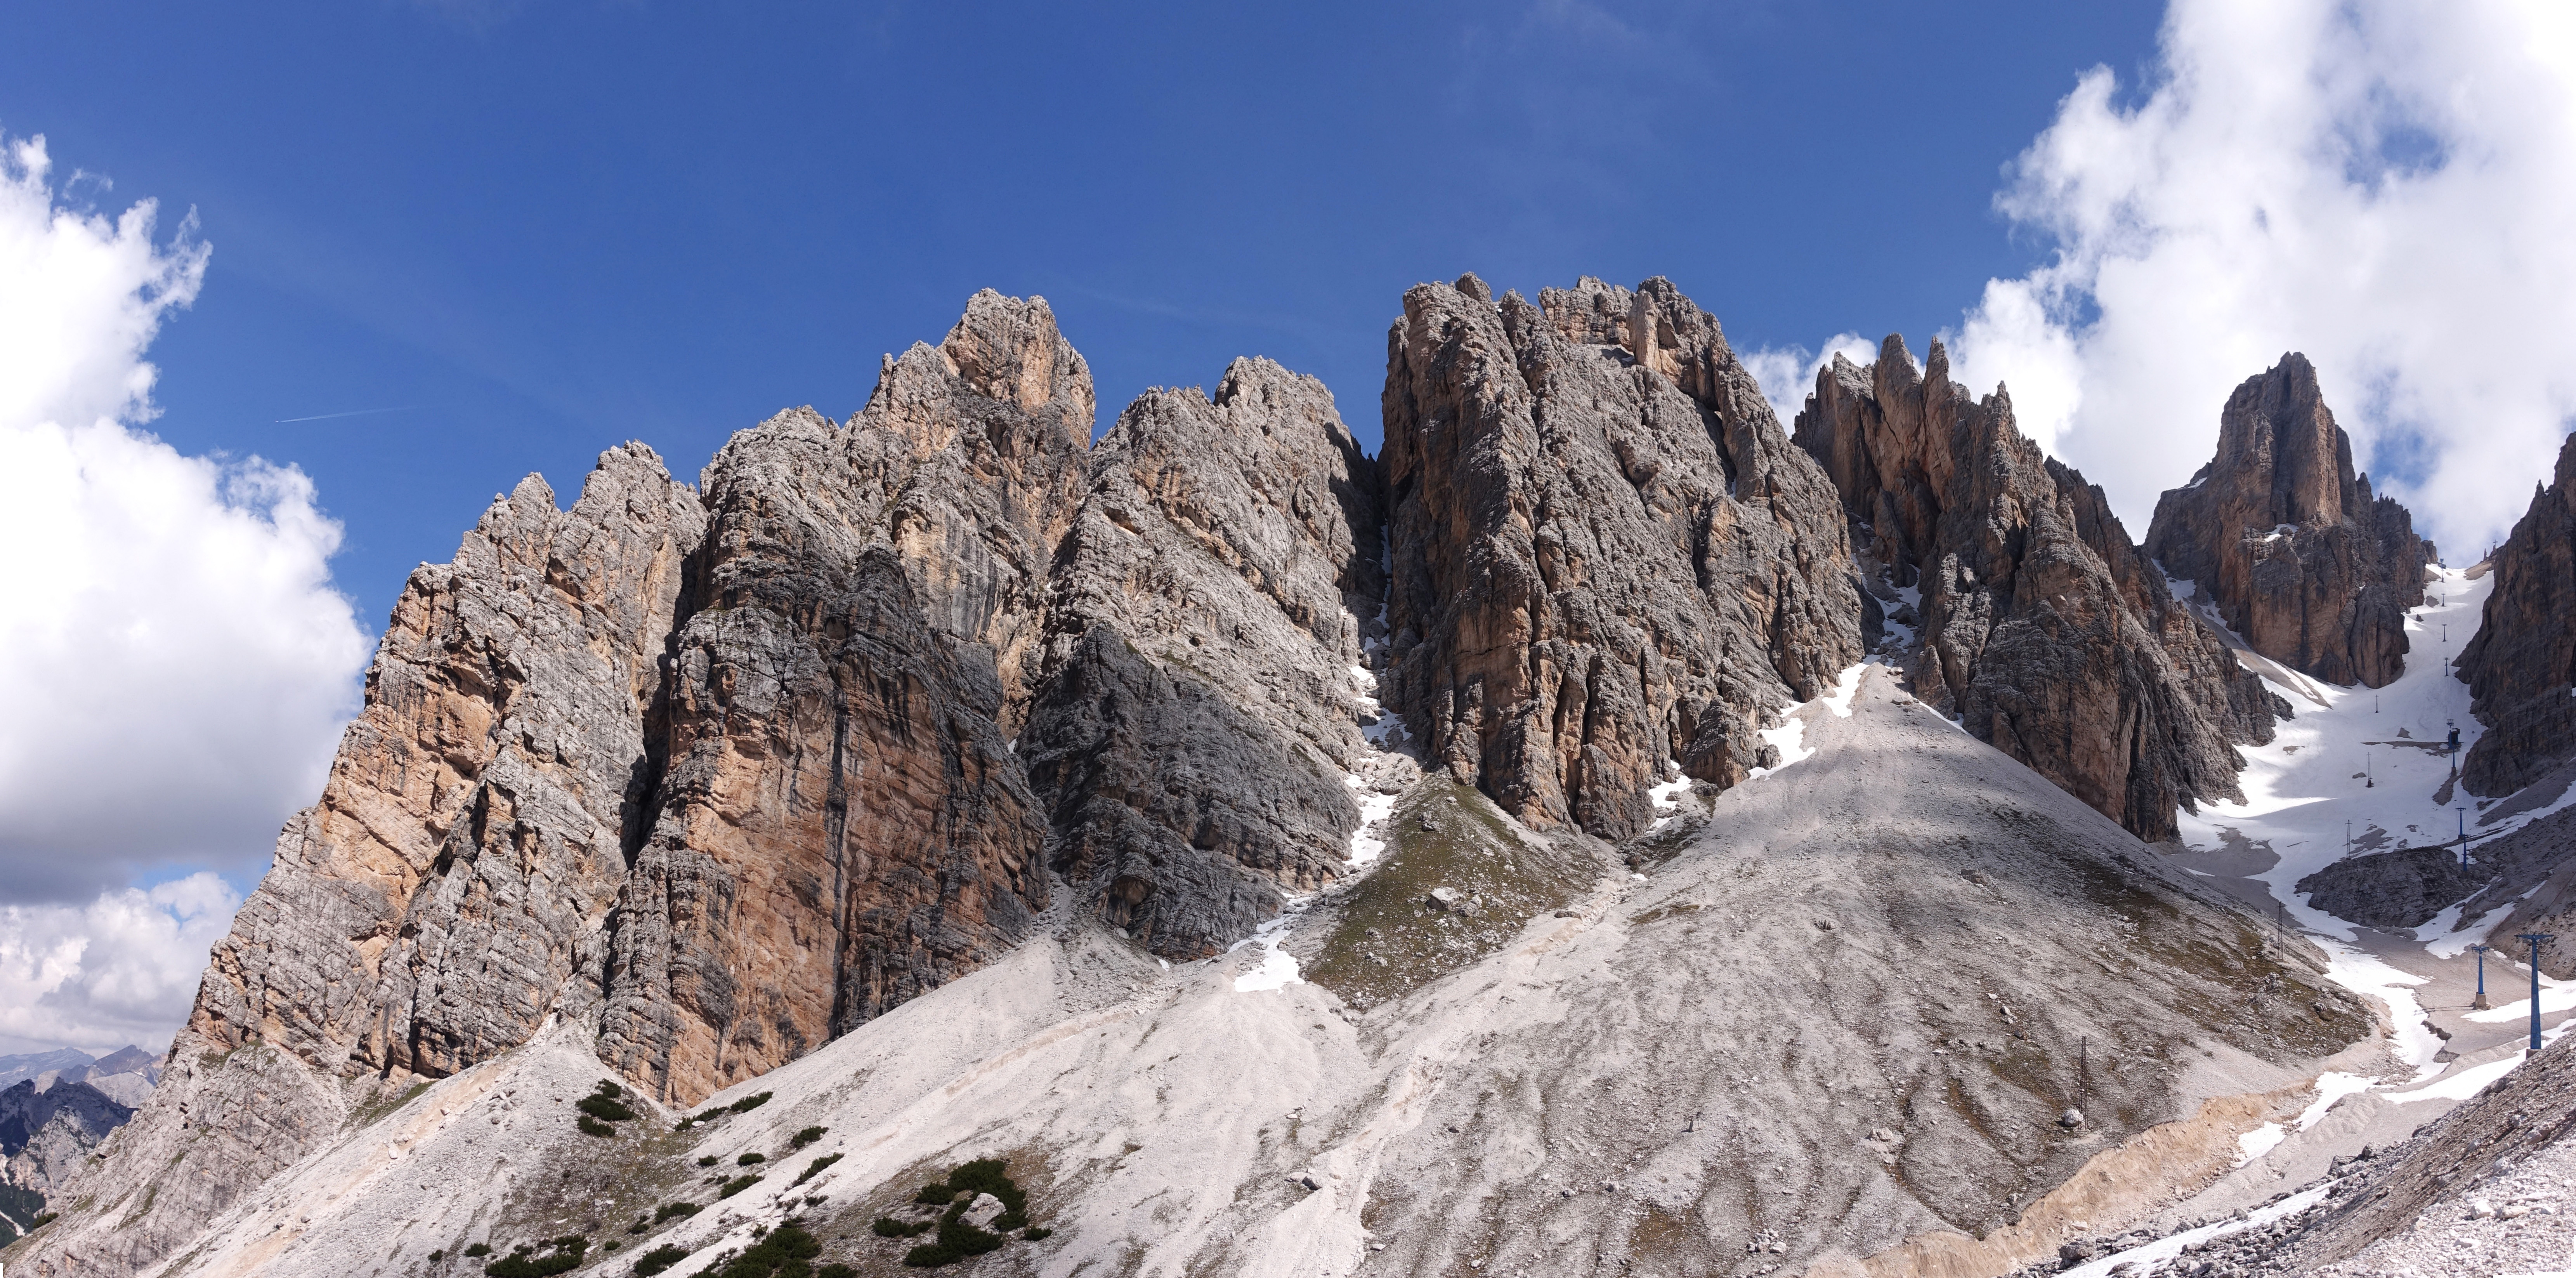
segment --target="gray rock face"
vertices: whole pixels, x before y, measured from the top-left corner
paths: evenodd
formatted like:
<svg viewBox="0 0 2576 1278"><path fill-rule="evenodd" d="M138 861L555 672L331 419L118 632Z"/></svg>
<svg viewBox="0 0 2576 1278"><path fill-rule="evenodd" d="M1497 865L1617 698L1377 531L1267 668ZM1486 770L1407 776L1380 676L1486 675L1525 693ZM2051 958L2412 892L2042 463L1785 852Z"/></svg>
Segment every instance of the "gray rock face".
<svg viewBox="0 0 2576 1278"><path fill-rule="evenodd" d="M1572 824L1607 838L1637 834L1652 817L1647 793L1675 762L1686 775L1728 786L1778 758L1756 734L1785 703L1814 697L1862 655L1862 607L1831 485L1787 440L1714 322L1660 278L1632 293L1590 280L1533 305L1513 293L1497 304L1479 280L1412 288L1391 337L1383 410L1393 553L1391 700L1424 738L1425 756L1533 827Z"/></svg>
<svg viewBox="0 0 2576 1278"><path fill-rule="evenodd" d="M2535 491L2530 507L2490 562L2495 581L2477 634L2463 649L2456 667L2473 693L2472 710L2487 730L2468 751L2461 771L2466 788L2480 795L2506 795L2576 758L2576 438L2562 446L2552 483Z"/></svg>
<svg viewBox="0 0 2576 1278"><path fill-rule="evenodd" d="M2326 406L2312 365L2292 352L2270 370L2239 385L2222 411L2217 455L2184 487L2167 491L2159 500L2144 549L2174 578L2193 580L2212 595L2222 615L2254 650L2323 681L2382 687L2400 675L2408 645L2404 632L2405 611L2421 604L2431 546L2413 533L2410 514L2393 499L2373 496L2368 476L2354 474L2349 440Z"/></svg>
<svg viewBox="0 0 2576 1278"><path fill-rule="evenodd" d="M1890 336L1876 363L1863 369L1836 357L1798 418L1796 439L1830 474L1869 558L1887 567L1895 586L1920 589L1921 640L1911 668L1919 696L1960 717L1963 726L2149 841L2173 836L2177 805L2239 794L2232 743L2270 740L2276 701L2171 594L2110 512L2101 492L2020 435L2002 392L1978 401L1949 379L1946 352L1936 340L1920 374L1899 338Z"/></svg>
<svg viewBox="0 0 2576 1278"><path fill-rule="evenodd" d="M651 763L643 729L661 693L658 662L680 592L682 561L702 539L705 518L693 493L670 479L650 449L631 444L605 453L572 511L558 511L546 483L533 476L489 509L450 564L421 566L398 601L368 678L366 708L346 732L321 801L289 823L268 873L214 953L189 1027L221 1052L258 1040L288 1049L318 1068L446 1074L524 1041L550 1013L596 1014L603 924L626 870L621 830L647 796Z"/></svg>
<svg viewBox="0 0 2576 1278"><path fill-rule="evenodd" d="M2295 886L2315 908L2366 926L2392 931L2413 928L2428 922L2448 906L2472 895L2491 880L2491 872L2462 865L2456 847L2421 847L2385 851L2344 859L2302 879Z"/></svg>
<svg viewBox="0 0 2576 1278"><path fill-rule="evenodd" d="M133 1116L134 1110L82 1082L61 1082L40 1092L32 1079L0 1091L0 1158L6 1158L9 1177L18 1184L50 1195L77 1159Z"/></svg>
<svg viewBox="0 0 2576 1278"><path fill-rule="evenodd" d="M1058 559L1048 641L1050 676L1019 745L1033 784L1048 801L1057 838L1054 864L1088 909L1173 959L1205 958L1279 912L1283 890L1314 891L1341 873L1358 812L1342 776L1365 753L1363 681L1384 582L1376 476L1320 383L1261 360L1236 360L1211 398L1195 390L1153 391L1133 403L1095 449L1084 504Z"/></svg>

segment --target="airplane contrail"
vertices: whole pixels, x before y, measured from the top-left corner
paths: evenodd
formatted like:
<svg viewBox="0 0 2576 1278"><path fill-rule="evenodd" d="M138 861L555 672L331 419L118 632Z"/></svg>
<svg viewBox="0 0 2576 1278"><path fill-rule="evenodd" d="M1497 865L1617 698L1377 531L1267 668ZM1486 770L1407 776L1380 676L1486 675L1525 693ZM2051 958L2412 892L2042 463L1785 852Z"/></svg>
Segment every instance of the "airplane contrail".
<svg viewBox="0 0 2576 1278"><path fill-rule="evenodd" d="M414 411L422 406L399 406L310 416L286 419L275 419L274 424L286 424L406 411Z"/></svg>

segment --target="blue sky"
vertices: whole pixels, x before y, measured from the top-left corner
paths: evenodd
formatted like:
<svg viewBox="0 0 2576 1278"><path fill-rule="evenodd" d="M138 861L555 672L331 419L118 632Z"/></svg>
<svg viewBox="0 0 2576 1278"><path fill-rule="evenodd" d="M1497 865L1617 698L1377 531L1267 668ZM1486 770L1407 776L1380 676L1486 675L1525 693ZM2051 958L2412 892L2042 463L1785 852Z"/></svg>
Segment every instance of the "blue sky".
<svg viewBox="0 0 2576 1278"><path fill-rule="evenodd" d="M45 135L58 166L107 176L69 190L107 210L153 196L169 221L192 207L213 254L201 296L157 340L159 434L186 453L257 454L304 469L347 534L334 574L373 629L414 563L444 558L493 493L538 469L566 496L602 447L640 437L689 474L732 432L790 404L846 415L865 400L881 353L939 337L975 288L1045 294L1100 381L1103 424L1146 386L1209 384L1234 355L1264 354L1323 378L1373 447L1387 327L1406 285L1474 270L1504 288L1668 275L1721 317L1739 346L1810 344L1844 330L1924 338L2043 251L1993 211L2002 168L2045 126L2083 68L2108 63L2130 80L2152 55L2159 8L2143 5L1710 4L1706 5L775 5L739 10L641 3L184 5L108 3L19 7L0 51L0 130Z"/></svg>

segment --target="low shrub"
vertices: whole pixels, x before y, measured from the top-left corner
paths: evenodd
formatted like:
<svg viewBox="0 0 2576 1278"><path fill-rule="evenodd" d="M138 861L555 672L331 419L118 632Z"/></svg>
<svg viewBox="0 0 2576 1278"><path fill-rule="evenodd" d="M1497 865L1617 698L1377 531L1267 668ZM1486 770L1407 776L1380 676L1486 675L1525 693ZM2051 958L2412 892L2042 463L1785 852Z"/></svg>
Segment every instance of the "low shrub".
<svg viewBox="0 0 2576 1278"><path fill-rule="evenodd" d="M1042 1240L1050 1236L1052 1231L1046 1228L1036 1227L1030 1227L1022 1232L1022 1239L1029 1241L1037 1241Z"/></svg>
<svg viewBox="0 0 2576 1278"><path fill-rule="evenodd" d="M428 1254L428 1260L433 1263L443 1260L445 1254L443 1249L437 1249Z"/></svg>
<svg viewBox="0 0 2576 1278"><path fill-rule="evenodd" d="M577 1127L585 1134L597 1137L614 1137L617 1133L612 1125L598 1120L587 1114L577 1116Z"/></svg>
<svg viewBox="0 0 2576 1278"><path fill-rule="evenodd" d="M628 1121L638 1117L634 1111L617 1099L604 1095L585 1096L576 1103L576 1108L586 1115L608 1122Z"/></svg>
<svg viewBox="0 0 2576 1278"><path fill-rule="evenodd" d="M757 1152L747 1152L740 1155L736 1160L737 1166L750 1166L766 1162L766 1156Z"/></svg>
<svg viewBox="0 0 2576 1278"><path fill-rule="evenodd" d="M954 1210L940 1218L937 1227L937 1242L911 1248L900 1261L906 1267L921 1268L938 1267L998 1249L1006 1242L1003 1237L969 1225L959 1218L960 1213Z"/></svg>
<svg viewBox="0 0 2576 1278"><path fill-rule="evenodd" d="M810 1261L820 1255L822 1242L794 1219L783 1222L716 1272L718 1278L778 1278L790 1274L803 1278L811 1273Z"/></svg>
<svg viewBox="0 0 2576 1278"><path fill-rule="evenodd" d="M730 1198L763 1179L759 1174L747 1174L723 1181L718 1193L718 1198Z"/></svg>
<svg viewBox="0 0 2576 1278"><path fill-rule="evenodd" d="M791 1188L802 1184L841 1159L842 1155L838 1153L815 1158L796 1178L791 1184Z"/></svg>
<svg viewBox="0 0 2576 1278"><path fill-rule="evenodd" d="M29 1232L42 1227L59 1218L59 1213L53 1212L42 1212L35 1216L29 1226Z"/></svg>
<svg viewBox="0 0 2576 1278"><path fill-rule="evenodd" d="M816 1271L815 1278L857 1278L858 1272L855 1267L845 1263L836 1262L822 1267Z"/></svg>
<svg viewBox="0 0 2576 1278"><path fill-rule="evenodd" d="M581 1264L589 1245L586 1237L575 1235L546 1241L536 1245L522 1244L506 1257L488 1264L483 1269L488 1278L546 1278L571 1271ZM547 1251L541 1254L534 1249L539 1246L547 1247Z"/></svg>
<svg viewBox="0 0 2576 1278"><path fill-rule="evenodd" d="M905 1222L891 1217L880 1216L872 1225L873 1232L879 1236L895 1238L910 1237L926 1232L935 1227L936 1221Z"/></svg>
<svg viewBox="0 0 2576 1278"><path fill-rule="evenodd" d="M817 1141L827 1132L828 1128L818 1125L802 1128L792 1136L790 1150L800 1149Z"/></svg>
<svg viewBox="0 0 2576 1278"><path fill-rule="evenodd" d="M926 1205L948 1205L956 1196L956 1191L944 1183L934 1182L924 1186L916 1195L914 1203Z"/></svg>
<svg viewBox="0 0 2576 1278"><path fill-rule="evenodd" d="M695 1164L700 1167L713 1167L719 1160L719 1156L711 1154L699 1158Z"/></svg>
<svg viewBox="0 0 2576 1278"><path fill-rule="evenodd" d="M692 1216L702 1209L699 1205L682 1201L674 1201L662 1205L654 1214L653 1223L658 1225L672 1218Z"/></svg>
<svg viewBox="0 0 2576 1278"><path fill-rule="evenodd" d="M772 1098L773 1092L766 1091L739 1099L726 1108L733 1113L744 1113L763 1105Z"/></svg>
<svg viewBox="0 0 2576 1278"><path fill-rule="evenodd" d="M623 1088L612 1080L603 1079L597 1084L596 1093L603 1096L614 1098L622 1096L624 1092Z"/></svg>
<svg viewBox="0 0 2576 1278"><path fill-rule="evenodd" d="M646 1278L663 1273L690 1254L687 1249L671 1244L664 1244L638 1257L632 1271L639 1278Z"/></svg>
<svg viewBox="0 0 2576 1278"><path fill-rule="evenodd" d="M491 1254L491 1247L487 1244L478 1242L470 1245L464 1249L463 1255L469 1258L478 1258Z"/></svg>

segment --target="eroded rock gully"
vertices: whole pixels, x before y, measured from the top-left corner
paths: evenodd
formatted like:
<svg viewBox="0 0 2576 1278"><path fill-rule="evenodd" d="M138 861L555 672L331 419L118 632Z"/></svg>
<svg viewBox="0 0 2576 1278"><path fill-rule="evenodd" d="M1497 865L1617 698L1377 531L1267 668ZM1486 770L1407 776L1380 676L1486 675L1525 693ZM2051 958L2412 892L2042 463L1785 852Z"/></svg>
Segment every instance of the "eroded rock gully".
<svg viewBox="0 0 2576 1278"><path fill-rule="evenodd" d="M2227 624L2257 652L2329 683L2383 687L2401 674L2406 653L2405 612L2423 603L2424 570L2433 557L2431 546L2413 533L2410 513L2392 498L2374 497L2368 476L2354 472L2350 442L2325 404L2313 366L2293 352L2235 389L2223 409L2216 455L2184 486L2161 495L2144 549L2172 578L2191 580L2210 595Z"/></svg>
<svg viewBox="0 0 2576 1278"><path fill-rule="evenodd" d="M1950 380L1946 352L1937 340L1920 371L1899 337L1890 336L1869 367L1836 356L1797 419L1795 439L1830 475L1866 559L1885 566L1891 600L1918 591L1896 619L1920 630L1910 667L1919 696L1959 717L1962 725L2150 842L2173 836L2177 806L2239 794L2233 742L2265 743L2272 733L2277 701L2233 657L2220 638L2177 603L2093 486L2020 434L2003 391L1980 399Z"/></svg>
<svg viewBox="0 0 2576 1278"><path fill-rule="evenodd" d="M2481 795L2508 795L2576 757L2576 612L2576 437L2562 444L2551 484L2536 488L2530 506L2489 565L2496 578L2477 633L2463 649L2456 667L2473 692L2472 711L2488 729L2467 752L2461 773L2467 788Z"/></svg>

